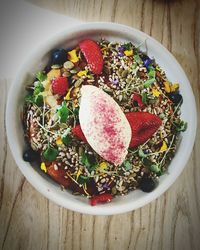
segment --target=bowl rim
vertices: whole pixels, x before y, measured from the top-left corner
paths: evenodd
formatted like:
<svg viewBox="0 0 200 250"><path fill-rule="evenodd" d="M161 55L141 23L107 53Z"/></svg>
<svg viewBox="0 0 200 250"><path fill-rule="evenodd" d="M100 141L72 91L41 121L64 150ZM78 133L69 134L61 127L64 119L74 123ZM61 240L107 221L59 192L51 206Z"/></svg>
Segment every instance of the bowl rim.
<svg viewBox="0 0 200 250"><path fill-rule="evenodd" d="M195 139L197 126L197 114L195 100L193 92L189 81L185 73L180 65L175 58L163 45L153 38L140 30L125 25L109 22L93 22L91 23L86 23L73 26L61 32L57 33L50 39L45 41L28 56L26 61L22 65L17 75L13 81L8 94L6 109L6 130L8 141L11 151L16 163L25 177L29 182L34 187L47 198L61 206L74 211L82 213L96 215L111 215L128 212L144 206L157 198L167 190L172 185L183 170L189 158L192 151ZM80 203L64 200L62 196L57 193L57 191L52 189L50 193L46 191L51 188L51 184L44 181L42 176L40 178L32 172L33 176L30 176L29 171L25 170L24 166L27 167L27 163L23 162L15 153L15 146L13 142L14 132L15 127L12 121L12 106L14 102L13 97L15 93L15 84L20 81L27 64L40 53L42 53L47 44L51 44L52 45L68 36L74 32L83 31L99 30L102 29L109 31L113 30L115 31L119 30L122 32L130 32L140 34L142 37L151 39L158 47L162 49L165 54L172 59L178 69L184 77L188 84L188 88L191 101L190 105L193 109L192 115L193 125L193 131L188 139L191 146L184 154L184 162L178 170L170 174L171 178L161 186L152 192L143 197L136 202L132 201L126 204L108 205L107 204L93 207Z"/></svg>

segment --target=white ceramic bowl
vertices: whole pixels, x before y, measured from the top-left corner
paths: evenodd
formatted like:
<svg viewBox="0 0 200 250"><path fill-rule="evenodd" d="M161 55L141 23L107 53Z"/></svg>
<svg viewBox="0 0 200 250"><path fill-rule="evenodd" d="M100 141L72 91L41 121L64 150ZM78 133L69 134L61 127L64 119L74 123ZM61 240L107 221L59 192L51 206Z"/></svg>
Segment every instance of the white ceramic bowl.
<svg viewBox="0 0 200 250"><path fill-rule="evenodd" d="M6 124L8 141L14 158L21 171L27 179L38 191L51 200L60 205L66 208L83 213L101 215L108 215L127 212L136 209L145 205L157 198L169 188L181 173L188 160L192 150L195 138L197 121L195 101L189 81L180 65L167 49L163 47L160 43L146 34L138 30L122 25L111 23L89 23L77 26L55 35L53 39L47 41L31 55L27 55L27 60L23 65L19 73L13 83L10 89L8 98L6 114ZM86 198L78 196L73 196L69 191L61 191L60 186L51 180L48 176L44 174L35 166L32 167L29 163L23 161L22 156L24 149L26 148L23 136L23 130L20 118L20 110L21 112L25 93L25 86L33 81L34 75L37 71L42 69L46 64L49 57L49 53L52 49L61 47L70 48L78 44L81 39L88 38L99 39L103 37L110 40L121 41L130 41L138 45L146 40L147 51L149 56L155 58L157 62L165 71L170 81L180 83L180 91L183 97L184 102L181 108L182 112L182 118L189 123L187 131L182 134L182 140L176 154L169 167L169 174L161 176L159 185L152 193L145 193L139 190L134 191L125 196L115 198L112 202L92 207ZM145 50L145 43L140 49Z"/></svg>

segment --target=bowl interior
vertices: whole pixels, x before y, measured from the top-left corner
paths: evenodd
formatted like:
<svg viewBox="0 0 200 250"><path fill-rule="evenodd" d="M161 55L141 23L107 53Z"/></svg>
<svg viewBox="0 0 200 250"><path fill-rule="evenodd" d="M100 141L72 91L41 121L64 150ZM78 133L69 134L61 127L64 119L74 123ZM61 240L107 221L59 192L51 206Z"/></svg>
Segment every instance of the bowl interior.
<svg viewBox="0 0 200 250"><path fill-rule="evenodd" d="M192 149L194 141L196 129L196 110L194 98L189 82L184 72L173 56L159 43L155 40L147 35L139 31L129 27L121 25L109 23L92 23L90 24L81 25L54 36L53 40L48 41L30 56L21 69L10 90L8 100L6 115L6 120L7 134L10 147L16 162L24 175L33 186L44 195L55 202L65 207L79 212L93 214L113 214L120 213L132 210L142 206L153 200L163 193L175 180L181 172L186 164ZM181 108L182 114L182 119L188 122L188 130L182 134L180 144L177 152L169 167L169 174L166 174L161 177L159 186L151 193L144 193L138 190L131 192L125 196L115 198L111 203L100 205L95 207L91 207L86 198L78 196L74 196L68 191L61 191L60 187L55 183L36 166L31 167L30 164L23 161L22 156L23 151L26 147L23 136L23 131L20 119L20 114L22 107L25 94L26 96L25 86L33 82L34 75L38 70L42 70L46 65L49 59L50 51L56 48L63 48L70 49L77 45L80 40L86 38L91 38L97 40L105 38L111 41L130 41L137 45L141 45L140 49L147 52L148 56L155 58L157 63L164 69L170 81L180 83L180 91L183 97L183 104Z"/></svg>

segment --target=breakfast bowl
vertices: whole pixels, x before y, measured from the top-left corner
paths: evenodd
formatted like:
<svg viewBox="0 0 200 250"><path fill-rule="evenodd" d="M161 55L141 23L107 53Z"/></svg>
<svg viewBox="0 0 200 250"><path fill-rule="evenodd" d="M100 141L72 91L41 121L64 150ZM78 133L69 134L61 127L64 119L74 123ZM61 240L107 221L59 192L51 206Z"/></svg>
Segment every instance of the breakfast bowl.
<svg viewBox="0 0 200 250"><path fill-rule="evenodd" d="M195 101L193 93L188 79L180 65L167 49L154 39L146 34L140 31L123 25L111 23L87 23L72 28L55 35L53 38L47 41L28 57L27 61L23 64L21 70L12 84L9 92L6 113L6 127L8 140L11 151L16 163L27 180L42 194L49 199L65 208L82 213L97 215L109 215L127 212L141 207L156 199L168 189L182 172L191 154L195 138L197 121ZM165 173L159 177L159 183L152 192L143 192L138 189L129 192L125 195L117 196L109 203L105 203L95 206L91 206L86 197L78 195L73 195L70 191L63 189L47 175L34 163L31 164L23 160L23 153L27 146L24 137L24 132L21 117L24 103L24 99L27 94L26 86L34 81L36 73L41 71L47 66L51 53L57 48L63 48L70 50L86 39L90 39L98 41L104 39L115 42L127 43L130 42L142 51L144 51L149 58L153 58L160 67L165 71L167 78L171 82L180 84L180 92L183 99L181 107L181 119L187 122L187 130L179 134L179 140L175 155L171 161Z"/></svg>

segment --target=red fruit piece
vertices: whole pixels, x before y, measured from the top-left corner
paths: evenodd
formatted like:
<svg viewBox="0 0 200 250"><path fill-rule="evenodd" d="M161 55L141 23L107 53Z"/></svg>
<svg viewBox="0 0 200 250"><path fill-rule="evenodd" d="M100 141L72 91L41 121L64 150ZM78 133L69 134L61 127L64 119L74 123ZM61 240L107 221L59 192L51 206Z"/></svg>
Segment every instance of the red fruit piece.
<svg viewBox="0 0 200 250"><path fill-rule="evenodd" d="M129 112L131 113L126 113L126 117L131 127L132 132L132 136L131 141L129 147L132 148L133 148L144 143L146 141L152 136L161 125L162 123L161 119L157 116L153 114L151 114L147 112Z"/></svg>
<svg viewBox="0 0 200 250"><path fill-rule="evenodd" d="M52 88L53 94L64 95L65 95L67 91L69 88L68 79L65 77L61 77L63 76L59 77L58 77L52 80Z"/></svg>
<svg viewBox="0 0 200 250"><path fill-rule="evenodd" d="M62 185L66 188L70 186L71 182L71 181L68 177L64 177L68 175L66 175L66 171L64 169L60 169L56 170L54 168L54 163L55 165L54 161L48 168L47 166L47 172L51 177L54 180L58 183Z"/></svg>
<svg viewBox="0 0 200 250"><path fill-rule="evenodd" d="M80 139L81 140L87 142L87 141L84 134L83 133L80 125L76 125L72 130L73 135L74 135Z"/></svg>
<svg viewBox="0 0 200 250"><path fill-rule="evenodd" d="M142 102L142 98L140 94L134 93L136 94L133 94L132 98L133 102L136 102L141 109L144 109L145 108L145 104Z"/></svg>
<svg viewBox="0 0 200 250"><path fill-rule="evenodd" d="M110 202L113 198L113 196L111 194L105 193L104 194L96 195L98 196L93 196L90 200L90 204L93 206L98 205L96 204L101 203Z"/></svg>
<svg viewBox="0 0 200 250"><path fill-rule="evenodd" d="M101 74L103 67L103 58L100 47L99 46L95 41L88 39L86 40L84 40L79 43L79 46L90 68L93 73L97 75Z"/></svg>

